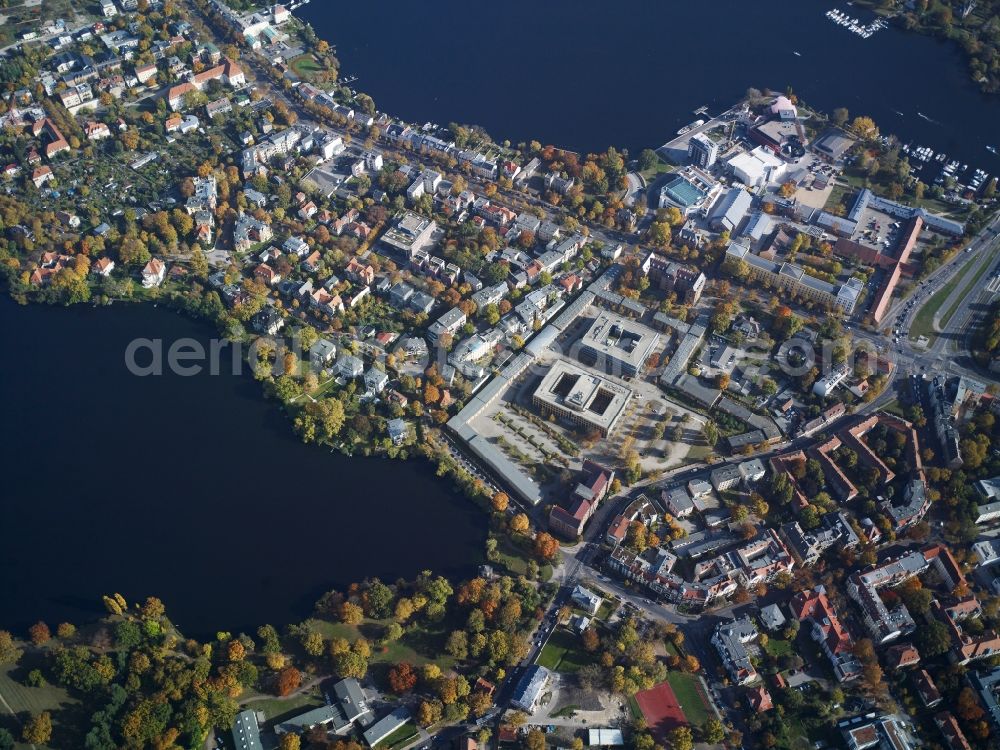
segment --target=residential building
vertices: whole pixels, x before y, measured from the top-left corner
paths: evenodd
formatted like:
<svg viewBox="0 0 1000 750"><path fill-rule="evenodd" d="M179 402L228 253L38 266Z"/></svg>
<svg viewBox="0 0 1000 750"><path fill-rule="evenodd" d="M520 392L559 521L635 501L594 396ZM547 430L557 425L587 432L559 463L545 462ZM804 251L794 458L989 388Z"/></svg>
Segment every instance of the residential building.
<svg viewBox="0 0 1000 750"><path fill-rule="evenodd" d="M337 360L334 370L341 377L347 379L354 379L362 376L364 371L364 363L359 357L349 354L343 353Z"/></svg>
<svg viewBox="0 0 1000 750"><path fill-rule="evenodd" d="M534 713L548 683L551 674L549 670L536 664L528 667L515 687L511 702L514 707L530 714Z"/></svg>
<svg viewBox="0 0 1000 750"><path fill-rule="evenodd" d="M402 445L410 435L411 431L409 423L400 418L388 420L387 427L389 436L392 443L396 446Z"/></svg>
<svg viewBox="0 0 1000 750"><path fill-rule="evenodd" d="M602 597L582 586L576 585L571 593L571 599L575 606L585 611L592 617L596 615L603 601Z"/></svg>
<svg viewBox="0 0 1000 750"><path fill-rule="evenodd" d="M746 646L757 639L759 634L756 628L748 618L744 618L727 623L720 623L716 628L711 639L731 680L738 685L747 685L757 680L759 676L752 662Z"/></svg>
<svg viewBox="0 0 1000 750"><path fill-rule="evenodd" d="M154 257L146 264L141 273L142 285L146 289L157 287L161 285L165 279L166 273L166 264L161 260Z"/></svg>
<svg viewBox="0 0 1000 750"><path fill-rule="evenodd" d="M739 485L743 478L738 465L734 464L726 464L712 470L710 474L712 485L716 491L726 491L734 488Z"/></svg>
<svg viewBox="0 0 1000 750"><path fill-rule="evenodd" d="M432 344L438 343L445 334L454 335L467 321L467 316L460 308L454 307L443 314L433 323L428 327L427 334Z"/></svg>

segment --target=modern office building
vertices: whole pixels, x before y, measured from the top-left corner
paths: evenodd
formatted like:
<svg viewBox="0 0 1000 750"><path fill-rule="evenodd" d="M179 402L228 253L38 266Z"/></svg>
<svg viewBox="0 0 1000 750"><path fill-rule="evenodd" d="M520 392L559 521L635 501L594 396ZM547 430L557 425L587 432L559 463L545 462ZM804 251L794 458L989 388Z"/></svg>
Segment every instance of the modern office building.
<svg viewBox="0 0 1000 750"><path fill-rule="evenodd" d="M710 167L716 162L718 155L718 145L705 135L700 134L696 134L689 140L687 153L689 162L701 168L706 169Z"/></svg>

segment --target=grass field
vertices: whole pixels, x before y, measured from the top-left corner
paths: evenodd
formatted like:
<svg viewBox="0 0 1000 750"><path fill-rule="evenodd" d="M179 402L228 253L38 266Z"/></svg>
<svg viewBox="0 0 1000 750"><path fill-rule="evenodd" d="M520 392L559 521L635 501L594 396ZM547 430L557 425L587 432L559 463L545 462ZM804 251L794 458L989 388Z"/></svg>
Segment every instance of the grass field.
<svg viewBox="0 0 1000 750"><path fill-rule="evenodd" d="M572 673L577 671L588 662L588 658L579 647L578 637L566 630L558 629L552 633L537 659L536 663L551 670L566 673Z"/></svg>
<svg viewBox="0 0 1000 750"><path fill-rule="evenodd" d="M322 70L315 58L310 54L304 54L294 58L288 62L289 68L297 75L301 78L308 79L314 74Z"/></svg>
<svg viewBox="0 0 1000 750"><path fill-rule="evenodd" d="M633 719L638 719L644 717L634 695L629 695L627 701L630 712Z"/></svg>
<svg viewBox="0 0 1000 750"><path fill-rule="evenodd" d="M283 720L311 709L323 706L325 702L317 687L308 692L285 699L268 698L250 701L246 706L264 714L269 722Z"/></svg>
<svg viewBox="0 0 1000 750"><path fill-rule="evenodd" d="M54 719L54 728L53 747L69 739L64 732L60 730L57 713L68 706L77 703L64 689L54 685L48 685L37 688L26 686L12 676L14 668L7 664L0 672L0 694L21 721L29 715L48 711L52 712ZM14 736L20 736L19 724L7 712L6 708L0 705L0 726L6 727ZM30 747L23 744L14 744L17 750Z"/></svg>
<svg viewBox="0 0 1000 750"><path fill-rule="evenodd" d="M765 648L766 652L772 656L779 658L782 656L792 654L793 652L792 644L788 641L776 638L769 638L767 646Z"/></svg>
<svg viewBox="0 0 1000 750"><path fill-rule="evenodd" d="M417 736L418 732L416 728L410 724L402 726L389 735L385 740L374 746L380 750L391 750L392 748L404 746L410 742Z"/></svg>
<svg viewBox="0 0 1000 750"><path fill-rule="evenodd" d="M697 676L672 671L668 676L668 681L674 692L688 722L695 726L700 726L713 715L703 695L701 684Z"/></svg>

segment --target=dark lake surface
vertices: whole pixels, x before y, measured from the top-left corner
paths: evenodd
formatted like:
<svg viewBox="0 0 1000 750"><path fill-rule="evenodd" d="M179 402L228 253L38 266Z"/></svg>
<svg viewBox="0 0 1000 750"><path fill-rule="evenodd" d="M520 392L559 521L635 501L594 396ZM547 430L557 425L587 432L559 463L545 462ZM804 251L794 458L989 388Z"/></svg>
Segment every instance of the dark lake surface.
<svg viewBox="0 0 1000 750"><path fill-rule="evenodd" d="M464 572L482 559L486 522L481 512L435 475L429 462L343 457L299 442L282 412L262 397L260 386L248 375L135 377L126 370L124 354L128 342L141 337L173 340L189 337L207 343L211 330L162 307L116 305L111 308L19 306L3 295L0 304L0 628L23 628L36 620L85 622L101 612L100 595L118 590L130 600L159 595L173 620L191 635L254 628L265 621L278 625L304 617L321 592L375 575L389 581L430 569L443 574Z"/></svg>
<svg viewBox="0 0 1000 750"><path fill-rule="evenodd" d="M379 109L410 121L446 124L451 121L483 125L498 142L537 140L580 151L603 150L609 145L637 150L664 144L705 105L714 114L736 102L750 86L784 91L789 85L806 102L825 111L844 105L853 115L870 114L883 130L995 174L1000 171L1000 159L986 151L986 145L1000 145L1000 97L983 97L967 76L965 60L956 46L890 27L866 40L831 22L824 14L835 7L867 22L874 16L846 4L807 0L620 0L509 0L503 4L441 0L432 3L390 0L374 3L348 3L314 0L296 12L335 47L345 73L358 76L355 87L373 96Z"/></svg>

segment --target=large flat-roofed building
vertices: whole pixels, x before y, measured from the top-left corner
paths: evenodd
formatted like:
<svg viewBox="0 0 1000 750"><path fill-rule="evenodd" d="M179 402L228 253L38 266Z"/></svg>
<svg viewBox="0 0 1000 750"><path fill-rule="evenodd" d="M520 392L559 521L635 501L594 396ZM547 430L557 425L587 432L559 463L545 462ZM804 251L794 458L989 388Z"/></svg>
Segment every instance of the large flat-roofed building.
<svg viewBox="0 0 1000 750"><path fill-rule="evenodd" d="M580 356L588 361L595 363L599 366L611 365L617 374L636 375L654 352L660 341L659 334L651 328L610 312L602 311L580 341Z"/></svg>
<svg viewBox="0 0 1000 750"><path fill-rule="evenodd" d="M711 204L721 189L719 183L707 173L696 167L690 166L678 172L674 173L660 189L658 204L660 208L677 207L684 216L688 216Z"/></svg>
<svg viewBox="0 0 1000 750"><path fill-rule="evenodd" d="M708 217L709 224L716 230L734 232L750 209L753 201L751 194L741 188L732 188L713 205Z"/></svg>
<svg viewBox="0 0 1000 750"><path fill-rule="evenodd" d="M393 225L381 238L382 243L408 259L412 258L415 251L429 248L433 243L433 234L437 227L434 221L420 216L411 212L405 212L396 219Z"/></svg>
<svg viewBox="0 0 1000 750"><path fill-rule="evenodd" d="M771 150L776 153L780 154L786 145L791 144L804 145L805 135L797 120L775 119L766 122L750 131L749 136L752 141Z"/></svg>
<svg viewBox="0 0 1000 750"><path fill-rule="evenodd" d="M597 429L604 437L611 433L622 415L632 394L632 390L567 362L557 361L542 380L532 396L533 404L543 412L555 414L578 424Z"/></svg>
<svg viewBox="0 0 1000 750"><path fill-rule="evenodd" d="M788 291L806 300L840 310L848 316L853 312L864 286L855 278L848 279L844 284L836 285L806 274L802 268L791 263L782 263L770 260L750 252L749 248L734 241L727 247L726 256L728 260L746 263L746 277L751 280L764 282Z"/></svg>
<svg viewBox="0 0 1000 750"><path fill-rule="evenodd" d="M238 750L264 750L260 737L260 732L256 713L250 709L240 712L237 716L231 730L234 746Z"/></svg>

